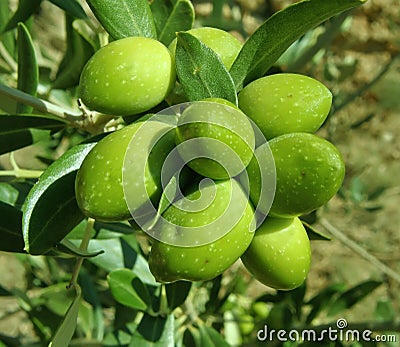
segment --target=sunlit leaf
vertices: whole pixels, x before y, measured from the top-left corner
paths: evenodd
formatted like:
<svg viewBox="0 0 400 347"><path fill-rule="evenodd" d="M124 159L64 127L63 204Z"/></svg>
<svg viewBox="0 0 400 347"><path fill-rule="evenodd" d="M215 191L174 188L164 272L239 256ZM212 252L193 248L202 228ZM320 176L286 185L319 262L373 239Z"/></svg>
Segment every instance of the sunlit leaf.
<svg viewBox="0 0 400 347"><path fill-rule="evenodd" d="M195 13L192 3L188 0L178 0L174 2L167 0L156 0L151 3L151 8L158 34L159 41L168 46L175 37L177 32L190 30L193 25Z"/></svg>
<svg viewBox="0 0 400 347"><path fill-rule="evenodd" d="M190 102L212 97L225 99L237 105L237 97L233 81L229 73L214 51L204 44L194 36L188 33L181 32L177 34L178 38L175 57L176 57L176 63L177 73L186 95Z"/></svg>
<svg viewBox="0 0 400 347"><path fill-rule="evenodd" d="M258 78L263 76L292 43L294 42L309 30L315 27L326 20L344 11L360 5L367 0L303 0L285 8L277 12L269 18L249 37L232 66L230 72L234 81L238 92L245 85Z"/></svg>
<svg viewBox="0 0 400 347"><path fill-rule="evenodd" d="M93 12L106 31L115 39L119 39L131 36L138 36L156 38L157 36L154 22L149 5L147 0L120 0L116 1L102 0L87 0L87 2Z"/></svg>

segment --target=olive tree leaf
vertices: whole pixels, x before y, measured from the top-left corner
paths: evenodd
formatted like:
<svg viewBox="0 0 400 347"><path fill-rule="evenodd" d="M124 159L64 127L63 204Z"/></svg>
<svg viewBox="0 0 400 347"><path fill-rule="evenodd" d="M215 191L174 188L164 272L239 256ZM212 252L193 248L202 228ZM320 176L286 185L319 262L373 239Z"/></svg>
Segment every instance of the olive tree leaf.
<svg viewBox="0 0 400 347"><path fill-rule="evenodd" d="M174 346L174 316L175 315L171 314L166 317L159 316L153 317L148 314L144 314L144 315L132 337L130 342L129 347L134 347L138 346L145 347L157 347Z"/></svg>
<svg viewBox="0 0 400 347"><path fill-rule="evenodd" d="M131 36L139 36L152 38L156 38L157 36L156 30L150 7L147 0L120 0L116 1L102 0L88 0L86 1L96 17L105 29L115 40Z"/></svg>
<svg viewBox="0 0 400 347"><path fill-rule="evenodd" d="M147 307L151 306L152 299L150 295L149 291L147 287L141 280L138 276L128 269L118 269L111 272L107 277L111 292L116 301L125 306L144 311Z"/></svg>
<svg viewBox="0 0 400 347"><path fill-rule="evenodd" d="M91 258L99 255L105 252L103 250L99 250L94 252L90 252L83 250L82 250L73 243L67 239L63 239L53 247L52 247L50 251L50 255L53 255L63 257L72 257ZM45 254L49 256L49 253Z"/></svg>
<svg viewBox="0 0 400 347"><path fill-rule="evenodd" d="M22 232L22 212L18 209L4 202L0 201L0 215L3 216L0 220L0 251L11 252L17 252L21 253L24 252L24 244Z"/></svg>
<svg viewBox="0 0 400 347"><path fill-rule="evenodd" d="M331 303L330 308L327 314L331 316L350 308L363 299L383 283L380 281L368 280L357 285L347 290L342 293Z"/></svg>
<svg viewBox="0 0 400 347"><path fill-rule="evenodd" d="M332 239L327 235L326 235L313 227L313 226L306 222L302 220L301 221L305 229L310 240L322 240L329 241Z"/></svg>
<svg viewBox="0 0 400 347"><path fill-rule="evenodd" d="M55 130L63 128L66 123L62 120L58 118L49 116L24 114L15 115L11 114L0 114L0 155L32 144L48 137L50 130Z"/></svg>
<svg viewBox="0 0 400 347"><path fill-rule="evenodd" d="M66 24L66 41L67 45L64 56L60 64L54 81L52 85L53 89L63 89L72 87L78 84L82 70L89 59L95 52L95 48L92 43L88 38L80 33L73 25L79 21L73 19L70 15L66 15L65 26Z"/></svg>
<svg viewBox="0 0 400 347"><path fill-rule="evenodd" d="M37 89L38 85L39 71L34 48L31 36L27 28L23 23L19 23L18 26L17 53L18 51L18 73L17 88L22 91L31 95L36 96ZM18 103L16 111L18 113L32 113L33 107Z"/></svg>
<svg viewBox="0 0 400 347"><path fill-rule="evenodd" d="M61 0L48 0L52 3L68 13L70 15L76 18L85 19L87 16L84 10L80 4L75 0L67 0L69 1Z"/></svg>
<svg viewBox="0 0 400 347"><path fill-rule="evenodd" d="M79 144L73 147L46 169L28 195L23 208L23 232L26 251L31 254L44 254L50 250L54 245L62 240L84 217L76 202L75 193L75 181L76 173L86 155L93 147L95 143Z"/></svg>
<svg viewBox="0 0 400 347"><path fill-rule="evenodd" d="M20 22L24 22L39 9L42 0L20 0L18 4L18 8L17 9L13 15L9 20L7 24L3 30L3 32L16 28L18 23Z"/></svg>
<svg viewBox="0 0 400 347"><path fill-rule="evenodd" d="M169 283L165 285L167 299L168 307L169 307L171 311L184 303L190 291L192 284L192 282L186 281L176 281L178 282Z"/></svg>
<svg viewBox="0 0 400 347"><path fill-rule="evenodd" d="M75 331L77 323L78 316L81 300L81 290L79 285L75 285L76 291L76 296L65 315L62 324L58 328L53 338L48 347L68 347Z"/></svg>
<svg viewBox="0 0 400 347"><path fill-rule="evenodd" d="M227 342L215 329L204 324L199 324L199 328L202 344L202 346L214 347L228 347L230 346Z"/></svg>
<svg viewBox="0 0 400 347"><path fill-rule="evenodd" d="M167 46L168 46L175 37L177 32L182 31L186 31L192 28L195 14L192 3L188 0L177 0L172 5L172 1L158 0L152 1L151 8L158 35L158 40Z"/></svg>
<svg viewBox="0 0 400 347"><path fill-rule="evenodd" d="M326 20L344 11L363 4L366 0L303 0L285 8L277 12L266 20L248 39L243 46L239 54L231 67L230 72L235 83L238 92L243 86L256 79L263 76L267 71L285 51L289 46L309 30L315 27Z"/></svg>
<svg viewBox="0 0 400 347"><path fill-rule="evenodd" d="M13 34L14 33L10 31L2 34L3 30L3 29L7 24L8 21L10 17L10 13L9 2L7 1L0 1L0 26L1 40L3 45L10 55L11 57L15 57L15 50L16 46L15 39Z"/></svg>
<svg viewBox="0 0 400 347"><path fill-rule="evenodd" d="M233 80L223 64L215 52L192 35L188 33L181 32L177 34L178 37L175 58L176 56L176 67L178 76L186 95L190 101L196 101L212 97L225 99L237 105L237 97Z"/></svg>

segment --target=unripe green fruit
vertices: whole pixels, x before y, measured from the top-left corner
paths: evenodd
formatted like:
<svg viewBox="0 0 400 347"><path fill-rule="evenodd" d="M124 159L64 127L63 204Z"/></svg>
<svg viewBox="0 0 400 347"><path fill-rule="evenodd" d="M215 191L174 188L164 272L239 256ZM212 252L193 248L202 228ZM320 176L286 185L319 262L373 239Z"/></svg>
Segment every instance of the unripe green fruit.
<svg viewBox="0 0 400 347"><path fill-rule="evenodd" d="M178 246L154 240L149 259L149 266L156 279L161 282L171 282L179 280L199 281L212 279L223 272L236 261L249 245L254 235L254 213L253 209L240 185L234 179L213 182L209 180L200 190L196 190L185 197L189 200L182 199L165 211L163 217L174 225L162 224L161 229L161 235L170 242L184 242L187 246ZM213 195L213 201L204 208L202 200ZM207 238L212 240L218 238L210 243L204 244ZM196 211L186 211L194 206Z"/></svg>
<svg viewBox="0 0 400 347"><path fill-rule="evenodd" d="M201 27L188 30L187 33L191 34L202 42L216 53L221 60L225 67L229 70L241 49L242 45L236 37L229 33L223 30L211 27ZM170 44L169 48L174 57L177 43L177 39L174 39Z"/></svg>
<svg viewBox="0 0 400 347"><path fill-rule="evenodd" d="M178 125L176 129L176 141L178 145L178 151L186 163L195 171L201 175L215 179L224 179L235 176L244 170L252 158L255 144L255 138L252 126L246 115L236 108L217 102L198 101L188 107L178 119Z"/></svg>
<svg viewBox="0 0 400 347"><path fill-rule="evenodd" d="M128 37L113 42L99 49L90 59L82 71L79 88L80 97L85 105L91 109L104 113L120 115L133 115L149 110L161 102L173 87L176 79L175 66L168 48L155 39L141 37Z"/></svg>
<svg viewBox="0 0 400 347"><path fill-rule="evenodd" d="M269 139L283 134L295 132L303 132L314 133L322 124L328 115L332 102L332 94L323 84L312 78L303 75L295 74L283 73L268 76L258 79L250 83L238 94L239 108L256 123L267 139Z"/></svg>
<svg viewBox="0 0 400 347"><path fill-rule="evenodd" d="M147 120L135 122L124 128L114 132L104 138L97 143L85 158L77 174L75 188L78 205L87 216L99 220L110 221L126 220L132 217L130 211L138 209L150 200L157 206L162 190L160 179L161 168L165 158L174 146L174 133L172 126L161 122ZM135 156L124 161L125 156L133 138L140 150L135 151ZM124 167L128 176L125 180L125 193L130 194L129 209L124 195L123 174ZM167 132L155 145L151 150L152 143L158 139L160 130ZM146 136L136 139L135 135L140 131L145 131ZM128 167L137 167L135 173L132 169Z"/></svg>
<svg viewBox="0 0 400 347"><path fill-rule="evenodd" d="M275 161L276 175L276 188L273 202L269 214L274 216L285 217L293 217L308 213L322 206L334 196L340 187L344 178L345 166L341 155L337 148L330 142L313 134L303 133L293 133L279 136L268 142L269 146ZM259 202L261 188L257 162L252 160L247 169L250 183L250 198L255 205Z"/></svg>
<svg viewBox="0 0 400 347"><path fill-rule="evenodd" d="M301 285L304 281L309 271L311 256L310 242L306 232L301 222L298 218L291 219L267 218L261 226L257 229L254 237L250 245L241 257L243 264L254 277L259 281L269 287L281 290L291 290Z"/></svg>
<svg viewBox="0 0 400 347"><path fill-rule="evenodd" d="M308 213L320 207L330 200L338 191L343 181L345 172L345 166L341 155L337 148L330 142L322 138L312 134L304 133L288 134L272 139L269 143L275 162L277 179L275 197L271 208L270 213L279 216L297 216Z"/></svg>

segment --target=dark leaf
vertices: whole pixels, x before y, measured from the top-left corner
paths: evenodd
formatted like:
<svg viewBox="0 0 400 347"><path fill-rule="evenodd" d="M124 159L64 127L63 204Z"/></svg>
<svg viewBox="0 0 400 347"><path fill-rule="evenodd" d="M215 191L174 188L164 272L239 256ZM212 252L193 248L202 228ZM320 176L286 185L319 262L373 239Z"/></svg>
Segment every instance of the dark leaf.
<svg viewBox="0 0 400 347"><path fill-rule="evenodd" d="M22 230L22 212L18 209L10 205L0 201L0 216L3 216L0 219L0 251L11 252L17 252L21 253L24 252L24 244Z"/></svg>
<svg viewBox="0 0 400 347"><path fill-rule="evenodd" d="M102 0L87 0L88 4L99 21L110 35L115 39L119 39L132 36L139 36L153 38L157 37L154 21L150 9L149 5L147 0L120 0L116 1Z"/></svg>
<svg viewBox="0 0 400 347"><path fill-rule="evenodd" d="M174 346L174 316L171 314L165 318L160 316L153 317L145 313L135 332L132 337L129 347L134 347L138 346L143 347L159 347Z"/></svg>
<svg viewBox="0 0 400 347"><path fill-rule="evenodd" d="M330 241L331 239L331 238L313 227L313 226L303 220L301 221L305 229L310 240L321 240Z"/></svg>
<svg viewBox="0 0 400 347"><path fill-rule="evenodd" d="M34 48L30 33L23 23L18 23L18 30L17 47L18 57L18 78L17 85L18 89L33 96L36 96L38 84L38 79L39 71ZM18 113L32 113L33 107L18 103L16 111Z"/></svg>
<svg viewBox="0 0 400 347"><path fill-rule="evenodd" d="M49 251L52 247L63 239L84 217L76 202L75 193L75 179L76 173L86 155L93 147L95 143L76 145L68 151L61 157L46 169L28 195L23 208L23 231L26 251L31 254L43 254Z"/></svg>
<svg viewBox="0 0 400 347"><path fill-rule="evenodd" d="M73 0L67 0L69 1L61 0L48 0L52 3L68 13L70 15L76 18L84 19L87 17L85 12L81 6L77 1Z"/></svg>
<svg viewBox="0 0 400 347"><path fill-rule="evenodd" d="M7 24L3 30L3 32L16 28L18 23L20 22L24 22L39 9L42 0L20 0L16 11L10 19Z"/></svg>
<svg viewBox="0 0 400 347"><path fill-rule="evenodd" d="M359 284L340 294L332 303L328 312L328 315L334 315L345 310L350 308L359 302L367 296L374 290L383 283L380 281L376 281L370 280Z"/></svg>
<svg viewBox="0 0 400 347"><path fill-rule="evenodd" d="M192 284L192 282L184 281L179 281L171 283L165 285L166 292L168 305L171 311L173 310L184 303L190 291Z"/></svg>
<svg viewBox="0 0 400 347"><path fill-rule="evenodd" d="M75 331L77 323L78 315L81 299L81 291L80 287L76 285L76 296L74 300L66 313L62 323L57 330L48 347L68 347Z"/></svg>
<svg viewBox="0 0 400 347"><path fill-rule="evenodd" d="M54 117L38 115L11 115L7 114L1 115L0 113L0 155L32 144L48 137L48 131L42 131L45 130L49 130L60 129L64 127L66 123L63 121Z"/></svg>
<svg viewBox="0 0 400 347"><path fill-rule="evenodd" d="M232 66L230 72L235 83L237 91L241 89L247 84L256 79L262 77L284 52L289 46L309 30L315 27L326 20L344 11L360 5L367 0L305 0L296 3L276 13L266 20L250 37L246 42Z"/></svg>
<svg viewBox="0 0 400 347"><path fill-rule="evenodd" d="M175 37L177 32L182 31L186 31L192 28L195 14L193 6L191 2L187 0L176 0L173 6L171 2L172 1L156 0L152 2L151 7L158 35L159 41L168 46Z"/></svg>
<svg viewBox="0 0 400 347"><path fill-rule="evenodd" d="M215 52L191 34L182 32L177 34L178 37L176 51L176 63L177 73L186 95L190 101L196 101L211 97L216 98L223 98L237 105L237 97L233 81L229 73Z"/></svg>
<svg viewBox="0 0 400 347"><path fill-rule="evenodd" d="M105 252L103 250L99 250L94 252L89 252L81 249L73 244L73 243L66 239L65 239L63 240L62 240L54 246L51 250L52 251L59 255L57 256L66 257L72 257L91 258L99 255Z"/></svg>

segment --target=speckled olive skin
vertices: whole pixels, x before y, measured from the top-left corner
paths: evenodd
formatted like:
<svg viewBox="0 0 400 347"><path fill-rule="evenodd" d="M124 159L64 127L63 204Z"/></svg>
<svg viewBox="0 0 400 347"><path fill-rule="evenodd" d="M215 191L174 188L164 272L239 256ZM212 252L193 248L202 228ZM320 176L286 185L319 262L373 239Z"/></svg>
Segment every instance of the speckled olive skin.
<svg viewBox="0 0 400 347"><path fill-rule="evenodd" d="M242 45L236 37L229 33L220 29L215 28L211 27L202 27L188 30L187 33L191 34L202 42L216 53L221 60L225 67L229 70L238 54L241 49ZM170 44L169 48L174 57L177 43L177 39L174 39Z"/></svg>
<svg viewBox="0 0 400 347"><path fill-rule="evenodd" d="M330 142L322 138L312 134L304 133L293 133L279 136L269 141L269 145L275 162L276 172L276 188L274 200L269 213L274 216L287 217L292 217L301 215L312 211L328 202L336 193L340 187L344 178L345 170L345 166L341 155L337 148ZM253 192L249 194L257 201L257 187L255 187ZM248 170L250 181L256 182L257 180L252 178L253 170Z"/></svg>
<svg viewBox="0 0 400 347"><path fill-rule="evenodd" d="M176 143L185 145L177 148L182 157L194 171L206 177L217 179L226 179L237 175L244 170L252 158L255 145L255 135L251 124L247 116L235 107L218 102L200 101L193 104L186 109L178 120L178 125L176 129ZM193 155L197 159L189 160ZM199 141L191 142L192 139L198 139Z"/></svg>
<svg viewBox="0 0 400 347"><path fill-rule="evenodd" d="M267 139L269 139L283 134L295 132L303 132L314 133L322 124L328 115L332 102L332 95L328 88L318 81L312 78L298 74L282 73L264 77L256 80L247 85L238 95L239 108L256 123Z"/></svg>
<svg viewBox="0 0 400 347"><path fill-rule="evenodd" d="M301 285L304 281L310 269L311 255L310 242L306 232L299 218L289 219L272 218L268 217L264 222L256 231L255 235L250 245L241 257L243 264L254 277L259 281L269 287L281 290L291 290Z"/></svg>
<svg viewBox="0 0 400 347"><path fill-rule="evenodd" d="M174 85L176 78L175 67L169 49L156 40L143 37L128 37L113 42L101 48L93 55L84 68L81 75L79 87L79 95L84 104L89 108L103 113L119 115L131 115L140 113L148 110L160 103L166 96Z"/></svg>
<svg viewBox="0 0 400 347"><path fill-rule="evenodd" d="M181 208L186 206L184 200L180 200L177 205L169 207L163 215L165 219L178 226L163 230L164 233L173 233L178 237L185 237L194 246L188 247L175 246L154 240L149 259L149 266L156 279L161 282L171 282L179 280L200 281L209 280L220 274L235 262L246 249L252 240L254 233L254 221L253 217L254 211L241 187L236 180L215 181L216 193L213 202L204 209L197 212L186 212ZM226 218L238 218L238 222L223 236L212 243L196 246L199 233L190 231L185 235L180 233L180 226L192 228L206 226L219 218L224 212L228 204L242 204L244 207L240 215L226 216ZM185 197L190 200L197 200L201 194L198 189ZM210 194L212 186L210 185L201 190L206 196ZM205 228L205 232L214 232L213 228Z"/></svg>
<svg viewBox="0 0 400 347"><path fill-rule="evenodd" d="M118 221L132 218L125 199L122 179L125 153L133 137L145 122L137 121L105 137L97 143L85 158L77 174L75 185L76 198L79 206L86 216L103 221ZM132 189L136 188L140 192L143 184L148 196L136 195L134 191L127 192L137 197L135 202L130 201L130 206L142 206L149 198L156 206L162 190L160 179L161 168L165 158L174 145L174 132L172 131L162 138L160 145L156 145L150 152L149 159L145 165L141 166L144 171L144 179L139 179L140 175L132 175L127 179L132 181ZM160 122L152 121L154 134L162 128L170 126Z"/></svg>

